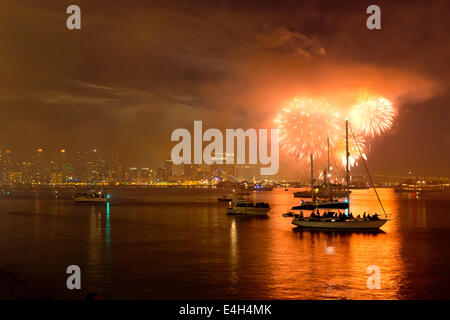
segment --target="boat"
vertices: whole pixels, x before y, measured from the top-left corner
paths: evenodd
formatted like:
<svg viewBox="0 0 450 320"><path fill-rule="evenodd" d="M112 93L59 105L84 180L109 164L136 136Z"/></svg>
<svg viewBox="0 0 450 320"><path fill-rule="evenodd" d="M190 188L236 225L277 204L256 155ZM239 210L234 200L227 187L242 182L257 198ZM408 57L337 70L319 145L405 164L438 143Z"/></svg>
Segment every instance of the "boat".
<svg viewBox="0 0 450 320"><path fill-rule="evenodd" d="M77 203L106 203L110 200L110 196L107 192L105 187L103 184L103 191L99 191L97 192L93 190L88 191L90 192L84 193L76 193L73 197L74 202Z"/></svg>
<svg viewBox="0 0 450 320"><path fill-rule="evenodd" d="M311 185L311 190L300 191L294 192L294 197L305 198L312 198L310 205L314 205L314 202L321 198L325 198L329 200L333 200L335 198L344 198L348 196L351 192L348 187L338 184L334 184L330 183L328 178L330 170L330 161L329 150L330 148L329 139L327 139L327 169L323 173L324 181L321 185L317 186ZM346 208L346 204L343 202L341 206L334 206L331 208ZM311 159L311 166L313 165L312 162L313 159ZM334 200L332 204L335 204Z"/></svg>
<svg viewBox="0 0 450 320"><path fill-rule="evenodd" d="M346 187L344 186L330 184L329 189L328 191L326 185L321 185L317 187L317 185L311 192L311 190L307 190L294 192L294 197L299 198L312 198L312 191L313 191L315 199L316 198L327 198L331 197L338 198L343 198L347 197L347 195L351 193L351 191L346 189Z"/></svg>
<svg viewBox="0 0 450 320"><path fill-rule="evenodd" d="M317 216L312 209L312 214L308 217L304 217L302 212L299 214L295 214L292 223L298 227L304 228L338 230L342 229L349 230L376 230L383 226L388 220L379 218L377 214L372 217L364 215L363 219L359 217L354 218L352 214L338 214L331 212L325 213L321 216L317 209ZM347 201L348 207L347 212L349 212L350 205L349 190L349 162L348 137L349 123L346 119L346 173ZM364 164L377 197L385 216L387 217L386 213L377 192L366 166L364 162ZM313 155L311 153L311 187L313 191L314 180L312 175L313 171ZM314 202L314 193L312 196ZM364 158L361 159L365 161Z"/></svg>
<svg viewBox="0 0 450 320"><path fill-rule="evenodd" d="M109 201L109 195L99 192L89 192L87 193L76 193L73 198L74 202L77 203L105 203Z"/></svg>
<svg viewBox="0 0 450 320"><path fill-rule="evenodd" d="M361 184L355 183L357 184L350 184L349 189L369 189L370 187L370 186L365 184Z"/></svg>
<svg viewBox="0 0 450 320"><path fill-rule="evenodd" d="M311 156L311 191L309 191L309 196L313 199L310 201L304 201L302 200L300 205L292 208L294 210L313 210L317 208L348 209L349 205L348 201L340 201L336 199L332 196L332 192L329 181L330 163L329 149L330 149L329 139L327 139L327 167L323 172L325 191L324 197L327 200L322 200L316 195L314 183L313 158ZM341 187L342 191L347 195L349 194L345 188Z"/></svg>
<svg viewBox="0 0 450 320"><path fill-rule="evenodd" d="M232 201L231 195L224 195L221 197L217 198L217 201L222 202L228 202Z"/></svg>
<svg viewBox="0 0 450 320"><path fill-rule="evenodd" d="M284 217L293 217L294 213L293 215L293 212L289 211L290 212L287 212L281 215Z"/></svg>
<svg viewBox="0 0 450 320"><path fill-rule="evenodd" d="M242 191L240 192L236 192L236 195L239 196L246 196L250 195L250 192Z"/></svg>
<svg viewBox="0 0 450 320"><path fill-rule="evenodd" d="M270 210L271 209L268 203L261 202L255 203L254 202L250 200L240 199L236 199L233 206L230 206L227 210L227 214L234 215L267 215L267 214Z"/></svg>
<svg viewBox="0 0 450 320"><path fill-rule="evenodd" d="M418 178L411 178L405 180L398 184L394 187L394 193L414 193L419 194L435 192L445 192L450 190L449 185L439 183L427 182Z"/></svg>
<svg viewBox="0 0 450 320"><path fill-rule="evenodd" d="M333 219L327 218L316 219L302 218L297 217L291 222L296 226L304 228L327 229L334 229L357 230L371 230L378 229L384 225L387 221L387 219L369 220L371 219L358 219L352 218L340 220Z"/></svg>
<svg viewBox="0 0 450 320"><path fill-rule="evenodd" d="M295 206L291 209L294 210L313 210L317 208L321 208L340 209L346 209L350 206L349 205L347 201L329 200L317 200L313 201L302 201L302 202L299 206Z"/></svg>

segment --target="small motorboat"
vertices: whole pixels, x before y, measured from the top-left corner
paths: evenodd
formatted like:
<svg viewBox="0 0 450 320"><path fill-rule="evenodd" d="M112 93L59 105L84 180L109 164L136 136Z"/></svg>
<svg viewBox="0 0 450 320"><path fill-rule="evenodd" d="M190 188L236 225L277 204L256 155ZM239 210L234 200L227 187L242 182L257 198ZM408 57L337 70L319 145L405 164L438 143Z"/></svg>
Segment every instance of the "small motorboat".
<svg viewBox="0 0 450 320"><path fill-rule="evenodd" d="M283 217L293 217L293 212L289 211L289 212L282 214Z"/></svg>
<svg viewBox="0 0 450 320"><path fill-rule="evenodd" d="M235 200L234 206L230 206L227 210L227 214L240 215L267 215L267 214L270 210L271 209L268 203L260 202L254 203L253 201L241 199L236 199L238 200Z"/></svg>

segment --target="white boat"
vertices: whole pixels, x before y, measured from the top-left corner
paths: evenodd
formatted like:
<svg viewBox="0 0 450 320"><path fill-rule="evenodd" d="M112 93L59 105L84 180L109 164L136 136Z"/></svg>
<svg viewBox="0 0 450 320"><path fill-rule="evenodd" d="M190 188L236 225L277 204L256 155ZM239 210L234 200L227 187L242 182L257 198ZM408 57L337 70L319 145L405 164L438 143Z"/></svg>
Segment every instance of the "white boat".
<svg viewBox="0 0 450 320"><path fill-rule="evenodd" d="M267 203L255 203L249 200L240 199L236 199L234 203L234 206L228 208L227 210L227 214L242 215L267 215L271 208L270 207Z"/></svg>
<svg viewBox="0 0 450 320"><path fill-rule="evenodd" d="M105 203L109 201L109 195L102 193L88 192L90 193L79 193L75 194L73 198L74 202L79 203Z"/></svg>
<svg viewBox="0 0 450 320"><path fill-rule="evenodd" d="M329 229L340 229L363 230L369 230L378 229L386 223L387 219L370 220L366 220L350 219L344 221L340 221L324 219L319 220L311 219L303 219L296 217L291 223L303 228Z"/></svg>

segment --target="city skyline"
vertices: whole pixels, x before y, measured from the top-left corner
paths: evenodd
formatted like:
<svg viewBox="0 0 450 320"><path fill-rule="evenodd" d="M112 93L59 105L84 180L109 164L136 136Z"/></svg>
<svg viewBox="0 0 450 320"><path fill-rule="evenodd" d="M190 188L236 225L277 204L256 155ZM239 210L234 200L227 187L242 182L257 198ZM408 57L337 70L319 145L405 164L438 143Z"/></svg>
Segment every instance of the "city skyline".
<svg viewBox="0 0 450 320"><path fill-rule="evenodd" d="M273 176L261 175L259 171L260 165L236 164L226 164L225 160L229 154L215 154L216 159L224 159L223 164L173 164L171 159L167 156L157 167L152 167L146 164L140 165L123 160L119 153L115 153L111 158L100 154L96 148L91 148L86 151L79 151L72 152L63 148L51 152L38 147L33 156L26 157L9 149L0 149L0 185L6 186L35 185L95 184L106 183L111 185L130 184L145 185L163 183L198 183L215 184L220 181L229 182L251 181L256 182L266 181L271 182L296 182L309 183L310 177L306 172L296 176L285 176L278 174ZM442 176L425 176L411 172L401 175L392 175L375 172L374 176L377 183L393 184L412 179L425 179L432 183L448 183L449 177ZM361 169L357 167L351 170L351 175L356 183L369 183L367 175ZM337 183L342 183L344 179L343 171L339 170L333 173L330 179ZM316 166L314 174L318 182L323 178L323 168Z"/></svg>
<svg viewBox="0 0 450 320"><path fill-rule="evenodd" d="M0 185L19 185L23 184L42 185L52 185L75 184L79 183L88 184L106 183L111 184L150 184L162 182L198 181L241 180L263 179L258 171L259 165L243 165L215 164L209 165L183 164L175 165L168 156L158 167L152 168L145 166L136 166L132 163L125 162L117 152L111 157L101 156L96 148L85 151L70 152L63 148L50 153L41 148L37 148L33 156L27 157L15 153L9 149L0 150ZM216 158L226 157L226 154L216 154Z"/></svg>

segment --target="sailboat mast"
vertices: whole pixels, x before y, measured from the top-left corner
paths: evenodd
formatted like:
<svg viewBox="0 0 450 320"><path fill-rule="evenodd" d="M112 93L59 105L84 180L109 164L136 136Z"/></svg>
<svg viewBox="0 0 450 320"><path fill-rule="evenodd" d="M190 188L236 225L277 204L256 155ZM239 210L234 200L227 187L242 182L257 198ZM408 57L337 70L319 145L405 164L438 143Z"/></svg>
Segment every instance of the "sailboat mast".
<svg viewBox="0 0 450 320"><path fill-rule="evenodd" d="M327 195L330 199L331 198L330 193L329 173L330 167L330 151L329 138L327 138L327 168L325 174L326 183L327 191Z"/></svg>
<svg viewBox="0 0 450 320"><path fill-rule="evenodd" d="M314 204L314 183L313 166L313 154L310 155L311 167L311 193L312 201Z"/></svg>
<svg viewBox="0 0 450 320"><path fill-rule="evenodd" d="M347 194L348 212L350 215L350 208L349 193L350 195L349 188L349 149L348 130L348 120L346 120L346 176Z"/></svg>

